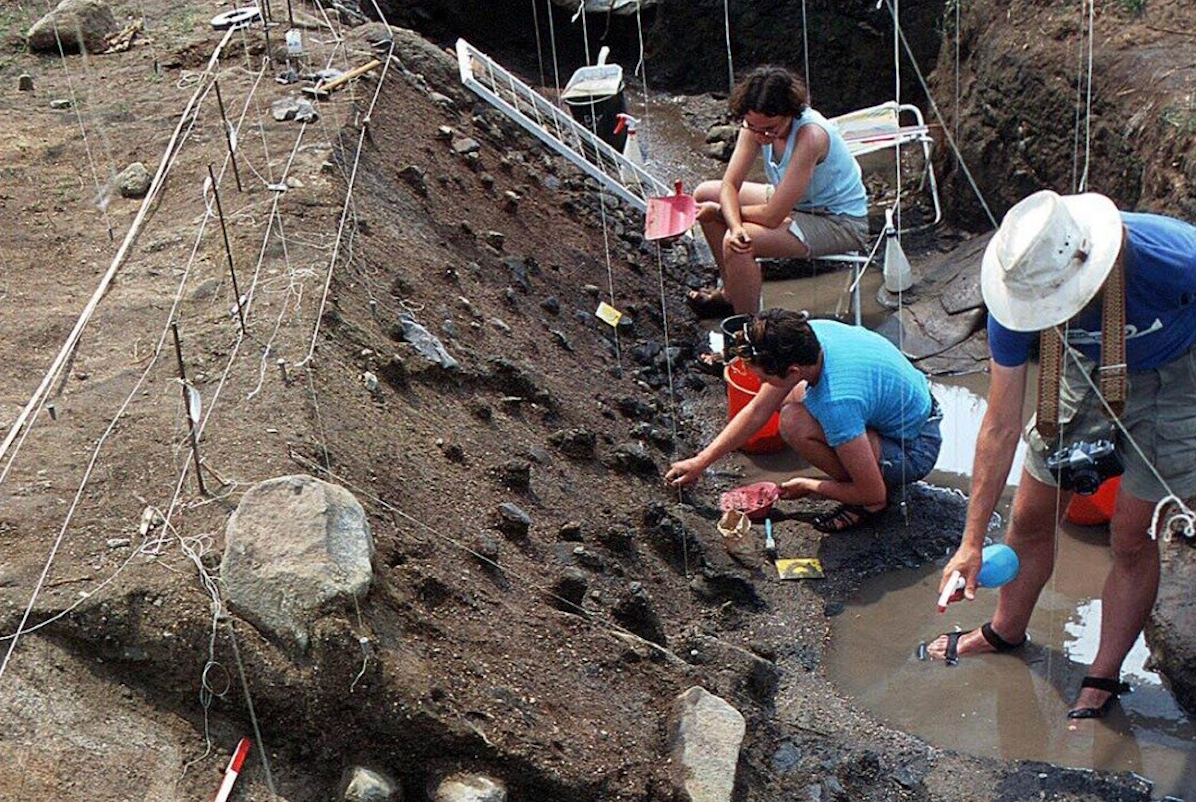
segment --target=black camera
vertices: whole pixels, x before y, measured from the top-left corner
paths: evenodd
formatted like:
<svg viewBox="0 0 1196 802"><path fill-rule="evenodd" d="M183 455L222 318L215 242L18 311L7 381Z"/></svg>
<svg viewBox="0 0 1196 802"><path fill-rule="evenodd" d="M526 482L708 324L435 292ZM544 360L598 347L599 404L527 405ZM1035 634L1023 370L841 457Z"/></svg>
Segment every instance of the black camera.
<svg viewBox="0 0 1196 802"><path fill-rule="evenodd" d="M1061 449L1047 458L1046 466L1062 490L1072 490L1081 495L1093 495L1104 480L1123 474L1124 467L1120 457L1116 452L1113 443L1107 440L1097 440L1091 442L1079 441Z"/></svg>

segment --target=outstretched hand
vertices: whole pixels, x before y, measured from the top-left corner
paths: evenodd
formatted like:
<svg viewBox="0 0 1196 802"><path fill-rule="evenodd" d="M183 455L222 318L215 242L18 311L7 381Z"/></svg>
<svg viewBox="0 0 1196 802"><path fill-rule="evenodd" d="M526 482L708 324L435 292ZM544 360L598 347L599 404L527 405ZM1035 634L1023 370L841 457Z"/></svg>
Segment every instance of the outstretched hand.
<svg viewBox="0 0 1196 802"><path fill-rule="evenodd" d="M691 458L674 462L670 467L665 476L666 483L675 486L681 486L689 484L697 480L704 471L707 466L703 460L696 456Z"/></svg>
<svg viewBox="0 0 1196 802"><path fill-rule="evenodd" d="M975 592L977 585L977 577L981 568L982 558L980 551L969 546L961 545L943 569L939 587L940 594L944 590L954 572L958 572L965 582L964 591L964 598L971 600L975 598Z"/></svg>

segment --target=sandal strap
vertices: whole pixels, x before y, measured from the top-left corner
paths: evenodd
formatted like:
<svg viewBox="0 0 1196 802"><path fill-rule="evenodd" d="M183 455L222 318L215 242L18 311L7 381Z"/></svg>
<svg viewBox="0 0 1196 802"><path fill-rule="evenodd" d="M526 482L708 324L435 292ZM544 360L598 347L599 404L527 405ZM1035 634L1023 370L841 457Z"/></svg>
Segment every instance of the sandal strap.
<svg viewBox="0 0 1196 802"><path fill-rule="evenodd" d="M1003 638L995 631L990 622L987 622L981 626L981 634L985 639L993 648L998 653L1011 651L1021 647L1025 644L1028 638L1024 637L1019 643L1013 643Z"/></svg>
<svg viewBox="0 0 1196 802"><path fill-rule="evenodd" d="M1089 676L1085 676L1081 683L1081 688L1092 688L1109 693L1114 696L1129 692L1131 688L1128 683L1121 681L1117 678L1108 678Z"/></svg>
<svg viewBox="0 0 1196 802"><path fill-rule="evenodd" d="M944 657L944 663L948 666L954 666L958 664L958 642L965 633L957 630L943 634L947 637L947 642Z"/></svg>

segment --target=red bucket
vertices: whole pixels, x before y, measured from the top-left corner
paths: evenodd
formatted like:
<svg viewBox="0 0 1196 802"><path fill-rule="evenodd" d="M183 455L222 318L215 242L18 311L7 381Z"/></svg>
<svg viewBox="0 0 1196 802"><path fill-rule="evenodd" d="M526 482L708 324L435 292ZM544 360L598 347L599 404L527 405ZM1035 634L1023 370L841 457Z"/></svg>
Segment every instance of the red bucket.
<svg viewBox="0 0 1196 802"><path fill-rule="evenodd" d="M728 421L732 419L756 396L760 386L760 381L741 359L736 358L724 368L724 378L727 384L728 402ZM773 453L784 449L786 445L779 432L779 414L774 413L762 428L748 439L740 451L752 453Z"/></svg>
<svg viewBox="0 0 1196 802"><path fill-rule="evenodd" d="M1075 494L1069 504L1066 514L1067 520L1078 525L1093 526L1108 524L1112 516L1121 481L1121 476L1115 476L1103 482L1094 494L1087 496Z"/></svg>

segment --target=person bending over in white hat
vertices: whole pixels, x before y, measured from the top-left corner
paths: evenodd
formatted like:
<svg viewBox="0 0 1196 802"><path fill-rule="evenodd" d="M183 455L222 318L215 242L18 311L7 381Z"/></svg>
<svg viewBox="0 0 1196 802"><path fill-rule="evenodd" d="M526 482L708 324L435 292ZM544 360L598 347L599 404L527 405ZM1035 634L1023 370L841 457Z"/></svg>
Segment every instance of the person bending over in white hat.
<svg viewBox="0 0 1196 802"><path fill-rule="evenodd" d="M980 284L989 313L988 336L992 355L990 397L977 444L969 506L961 544L943 571L942 591L955 570L966 580L965 598L973 598L986 529L1007 480L1022 428L1028 361L1042 330L1043 373L1058 375L1058 407L1051 409L1054 386L1046 385L1034 421L1025 430L1028 446L1026 465L1015 495L1006 541L1020 556L1019 577L1001 588L993 621L974 631L941 636L929 646L930 656L953 663L960 657L1017 648L1025 642L1027 626L1040 593L1052 572L1057 525L1075 489L1090 490L1093 479L1070 472L1099 464L1101 474L1112 459L1102 451L1108 444L1124 465L1124 478L1109 528L1113 562L1103 588L1099 648L1068 717L1100 718L1127 687L1120 681L1121 664L1143 628L1155 600L1160 570L1157 544L1148 533L1156 503L1171 493L1185 499L1196 493L1196 227L1168 217L1119 212L1111 200L1095 193L1067 196L1041 190L1011 208L984 254ZM1101 379L1126 375L1124 407L1117 422L1105 416L1105 397L1117 393ZM1079 442L1089 459L1047 461ZM1048 348L1061 357L1062 371L1049 371ZM1108 312L1122 307L1115 301L1123 290L1124 312Z"/></svg>

